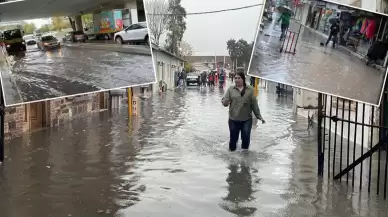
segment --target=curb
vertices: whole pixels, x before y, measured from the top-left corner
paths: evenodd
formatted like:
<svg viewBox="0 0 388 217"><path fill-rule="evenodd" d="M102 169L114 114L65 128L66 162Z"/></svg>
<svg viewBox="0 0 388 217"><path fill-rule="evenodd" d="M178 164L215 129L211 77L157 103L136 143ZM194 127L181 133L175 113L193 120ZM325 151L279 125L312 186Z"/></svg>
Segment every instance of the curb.
<svg viewBox="0 0 388 217"><path fill-rule="evenodd" d="M12 74L12 69L13 65L8 54L5 52L3 47L1 47L1 55L3 56L6 63L8 67L8 76L12 83L12 87L13 86L15 87L17 92L19 96L23 103L23 99L20 90L16 84L16 82L14 78L13 78L11 74ZM6 106L6 100L5 91L3 91L4 103ZM2 75L1 78L3 79ZM4 73L2 72L0 72L0 73Z"/></svg>
<svg viewBox="0 0 388 217"><path fill-rule="evenodd" d="M96 44L86 44L88 43L82 44L77 44L63 43L62 45L66 47L79 48L85 49L102 50L116 52L129 54L133 54L142 55L151 56L151 49L144 49L144 47L127 47L118 45Z"/></svg>

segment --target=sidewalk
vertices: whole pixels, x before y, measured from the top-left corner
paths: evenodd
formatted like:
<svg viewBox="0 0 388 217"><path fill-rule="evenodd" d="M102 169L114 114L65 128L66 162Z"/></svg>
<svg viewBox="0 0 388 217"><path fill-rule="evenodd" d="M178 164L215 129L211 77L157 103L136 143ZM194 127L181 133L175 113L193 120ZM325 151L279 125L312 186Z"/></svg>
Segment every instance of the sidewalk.
<svg viewBox="0 0 388 217"><path fill-rule="evenodd" d="M1 49L0 54L0 67L2 91L3 92L4 100L10 104L22 103L23 101L20 91L15 81L13 76L11 76L11 74L13 62L12 58L5 54L5 53L6 52Z"/></svg>
<svg viewBox="0 0 388 217"><path fill-rule="evenodd" d="M298 40L295 54L280 53L279 51L282 44L279 40L280 32L280 27L276 26L273 30L274 23L270 24L266 24L264 33L257 36L253 57L251 63L250 73L264 79L277 82L331 95L341 96L348 99L366 102L370 104L378 104L380 97L386 73L366 65L364 61L361 60L344 49L333 49L328 46L321 46L320 43L325 42L326 38L308 28L302 27ZM297 32L300 26L298 23L291 23L290 30Z"/></svg>
<svg viewBox="0 0 388 217"><path fill-rule="evenodd" d="M367 62L366 57L356 52L351 50L351 49L341 45L339 47L344 51L349 53L355 56L366 63ZM303 24L298 21L294 21L296 22L304 27L309 29L317 34L322 35L320 36L324 37L327 41L328 35L311 28L311 27L308 26ZM371 64L370 67L373 67L385 73L386 72L386 68L382 67L381 65Z"/></svg>

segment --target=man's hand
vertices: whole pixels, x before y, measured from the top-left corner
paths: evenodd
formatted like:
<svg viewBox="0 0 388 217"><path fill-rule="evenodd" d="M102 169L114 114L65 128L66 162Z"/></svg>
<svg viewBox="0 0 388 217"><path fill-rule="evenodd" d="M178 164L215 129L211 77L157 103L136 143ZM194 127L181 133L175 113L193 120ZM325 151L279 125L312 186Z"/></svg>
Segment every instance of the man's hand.
<svg viewBox="0 0 388 217"><path fill-rule="evenodd" d="M267 122L263 119L261 120L263 125L264 124Z"/></svg>

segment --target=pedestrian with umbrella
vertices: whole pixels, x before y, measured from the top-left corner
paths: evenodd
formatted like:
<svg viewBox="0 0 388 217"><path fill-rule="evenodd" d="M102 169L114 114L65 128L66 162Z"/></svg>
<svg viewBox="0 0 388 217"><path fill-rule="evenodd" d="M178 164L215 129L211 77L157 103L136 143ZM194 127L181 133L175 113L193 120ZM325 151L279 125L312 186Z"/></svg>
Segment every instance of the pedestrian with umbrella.
<svg viewBox="0 0 388 217"><path fill-rule="evenodd" d="M280 21L281 25L281 33L280 40L281 40L286 36L286 32L289 27L292 14L293 14L292 9L287 6L279 6L278 9L281 13L281 15L277 21L279 23Z"/></svg>

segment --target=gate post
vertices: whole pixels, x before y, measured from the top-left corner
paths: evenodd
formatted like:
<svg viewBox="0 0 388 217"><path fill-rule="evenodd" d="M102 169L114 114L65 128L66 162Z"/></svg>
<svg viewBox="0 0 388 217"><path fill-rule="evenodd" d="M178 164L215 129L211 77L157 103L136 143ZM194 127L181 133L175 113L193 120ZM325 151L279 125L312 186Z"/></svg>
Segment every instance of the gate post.
<svg viewBox="0 0 388 217"><path fill-rule="evenodd" d="M4 124L5 108L3 94L1 88L0 91L0 165L4 162L5 158L4 141ZM0 84L1 86L1 82Z"/></svg>
<svg viewBox="0 0 388 217"><path fill-rule="evenodd" d="M322 135L322 129L323 109L322 111L323 105L323 95L322 93L318 93L318 112L317 119L318 125L317 130L318 130L317 134L318 144L317 150L318 158L318 174L319 176L323 176L324 162L324 153L323 146L324 138Z"/></svg>

